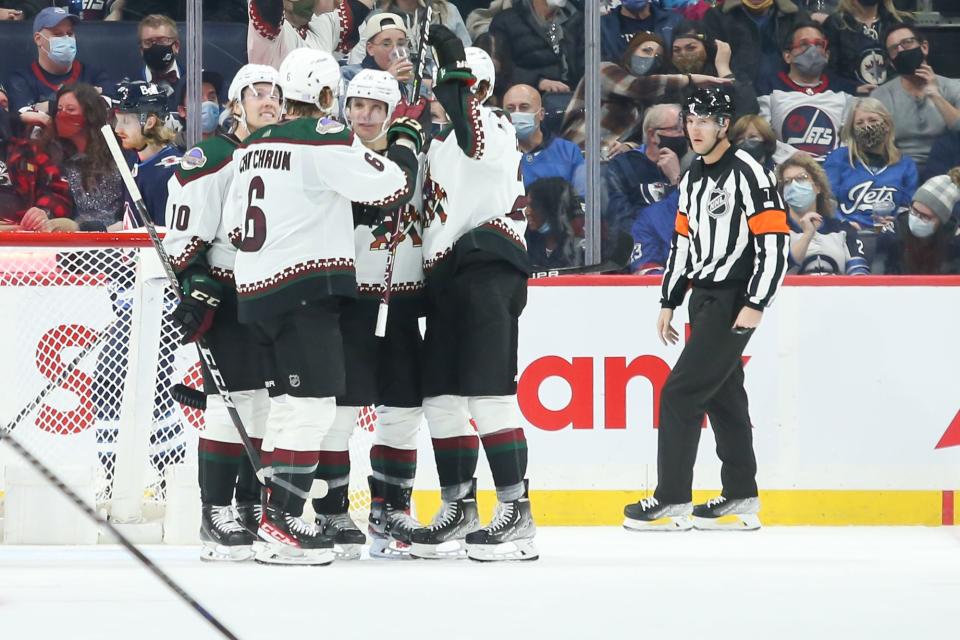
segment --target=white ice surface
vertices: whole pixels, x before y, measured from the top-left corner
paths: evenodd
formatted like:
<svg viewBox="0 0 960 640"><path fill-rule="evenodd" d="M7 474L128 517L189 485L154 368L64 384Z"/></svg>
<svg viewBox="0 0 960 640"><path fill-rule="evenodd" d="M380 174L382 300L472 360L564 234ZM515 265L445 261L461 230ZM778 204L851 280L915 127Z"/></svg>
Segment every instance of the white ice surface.
<svg viewBox="0 0 960 640"><path fill-rule="evenodd" d="M465 561L347 562L321 568L202 564L194 547L147 547L146 552L243 640L375 638L386 640L437 638L588 638L687 638L919 639L960 637L960 528L938 528L770 528L757 532L629 533L615 528L542 528L539 533L540 561L524 563L480 564ZM3 640L210 639L221 637L119 547L4 547L0 546L0 636Z"/></svg>

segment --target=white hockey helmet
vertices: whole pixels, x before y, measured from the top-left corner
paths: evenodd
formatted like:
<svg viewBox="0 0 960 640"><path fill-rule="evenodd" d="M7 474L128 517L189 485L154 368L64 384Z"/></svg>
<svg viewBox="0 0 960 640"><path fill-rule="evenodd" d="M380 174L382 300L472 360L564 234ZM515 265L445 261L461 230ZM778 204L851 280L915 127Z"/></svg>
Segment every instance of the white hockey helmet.
<svg viewBox="0 0 960 640"><path fill-rule="evenodd" d="M387 107L385 126L390 120L395 109L401 98L398 82L391 74L385 71L370 69L363 69L350 82L346 90L345 101L348 105L351 98L364 98L384 102Z"/></svg>
<svg viewBox="0 0 960 640"><path fill-rule="evenodd" d="M329 88L333 95L332 106L325 110L329 112L336 109L338 96L340 91L341 78L339 65L329 52L303 47L292 50L283 60L279 69L279 84L283 92L284 100L292 100L315 105L321 109L320 98L324 88Z"/></svg>
<svg viewBox="0 0 960 640"><path fill-rule="evenodd" d="M232 101L236 100L239 101L244 89L255 84L262 83L269 83L273 85L277 85L279 80L279 72L273 67L268 65L252 64L247 64L240 68L233 79L229 87L228 94L228 100Z"/></svg>
<svg viewBox="0 0 960 640"><path fill-rule="evenodd" d="M473 86L473 91L476 91L481 81L487 81L489 84L489 91L484 101L493 95L493 89L495 82L495 68L492 59L484 50L477 47L466 47L465 51L467 67L469 67L477 81Z"/></svg>

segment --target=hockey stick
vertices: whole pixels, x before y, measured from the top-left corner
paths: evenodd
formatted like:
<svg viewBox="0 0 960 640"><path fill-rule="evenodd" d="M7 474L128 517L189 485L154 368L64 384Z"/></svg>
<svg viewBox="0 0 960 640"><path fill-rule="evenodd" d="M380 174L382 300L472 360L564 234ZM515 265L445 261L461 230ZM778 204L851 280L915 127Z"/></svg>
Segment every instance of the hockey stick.
<svg viewBox="0 0 960 640"><path fill-rule="evenodd" d="M633 247L632 236L623 232L619 237L610 259L598 264L573 267L566 267L532 272L529 277L533 279L537 279L568 275L574 275L608 273L621 271L629 265Z"/></svg>
<svg viewBox="0 0 960 640"><path fill-rule="evenodd" d="M195 599L191 596L168 575L140 551L137 547L110 522L102 517L75 492L69 487L50 469L21 444L11 433L0 430L0 442L5 442L59 491L64 495L86 515L98 525L109 531L119 542L130 553L146 568L180 598L220 632L223 637L232 640L238 640L238 637Z"/></svg>
<svg viewBox="0 0 960 640"><path fill-rule="evenodd" d="M403 213L402 207L396 214L397 218L394 227L394 232L389 245L384 277L384 288L379 304L375 332L375 336L380 337L385 336L391 294L393 271L400 238L404 236L414 222L412 221L402 232L398 233ZM411 86L410 103L415 105L418 101L426 64L426 57L425 52L429 29L433 13L432 0L426 0L423 17L420 24L419 38L415 55L415 67Z"/></svg>
<svg viewBox="0 0 960 640"><path fill-rule="evenodd" d="M175 293L178 301L182 298L182 290L169 258L157 233L156 228L125 160L110 125L103 125L101 131L124 183L135 205L142 222L146 228L152 244L157 253L168 280ZM252 442L226 386L225 382L213 356L205 341L201 336L196 343L200 356L213 380L218 394L222 397L232 422L238 433L246 453L250 460L261 483L266 484L266 475L259 455Z"/></svg>

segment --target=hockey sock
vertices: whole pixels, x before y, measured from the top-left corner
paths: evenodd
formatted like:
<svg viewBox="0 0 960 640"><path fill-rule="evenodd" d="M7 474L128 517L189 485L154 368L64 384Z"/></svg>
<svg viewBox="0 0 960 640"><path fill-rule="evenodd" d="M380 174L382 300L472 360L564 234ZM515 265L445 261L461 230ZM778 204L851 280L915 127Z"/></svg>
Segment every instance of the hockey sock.
<svg viewBox="0 0 960 640"><path fill-rule="evenodd" d="M502 502L507 502L519 499L523 496L524 488L524 479L526 474L528 458L527 444L522 428L515 428L486 435L481 438L497 492L498 499Z"/></svg>
<svg viewBox="0 0 960 640"><path fill-rule="evenodd" d="M260 501L260 495L262 486L257 477L252 463L244 455L244 459L241 461L236 486L235 496L237 504L244 503L256 503ZM256 452L261 453L262 447L262 439L254 438L250 438ZM262 455L261 455L261 464L263 464Z"/></svg>
<svg viewBox="0 0 960 640"><path fill-rule="evenodd" d="M320 451L319 456L319 462L316 469L315 478L326 482L328 489L325 498L313 500L313 506L316 513L321 514L334 514L346 512L348 507L347 500L347 491L349 483L350 461L348 451ZM339 497L342 490L342 498Z"/></svg>
<svg viewBox="0 0 960 640"><path fill-rule="evenodd" d="M231 505L234 487L237 481L237 477L244 455L243 446L239 443L228 443L200 438L198 450L199 483L202 503L220 506Z"/></svg>
<svg viewBox="0 0 960 640"><path fill-rule="evenodd" d="M432 441L441 489L442 500L451 501L461 498L469 492L472 480L475 474L478 459L479 439L474 435L446 438L434 438Z"/></svg>
<svg viewBox="0 0 960 640"><path fill-rule="evenodd" d="M385 482L406 487L412 486L416 472L417 460L417 453L416 449L409 450L396 448L384 445L373 445L370 452L371 465L374 477Z"/></svg>
<svg viewBox="0 0 960 640"><path fill-rule="evenodd" d="M300 516L312 485L320 451L294 451L278 448L273 451L272 459L273 467L273 477L271 481L271 492L270 503L277 508L295 516Z"/></svg>

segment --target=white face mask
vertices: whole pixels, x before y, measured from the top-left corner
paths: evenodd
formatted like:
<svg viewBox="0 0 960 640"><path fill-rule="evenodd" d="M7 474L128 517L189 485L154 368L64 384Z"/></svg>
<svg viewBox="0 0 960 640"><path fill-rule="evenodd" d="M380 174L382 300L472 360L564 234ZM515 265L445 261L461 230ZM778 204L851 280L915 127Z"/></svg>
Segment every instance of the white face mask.
<svg viewBox="0 0 960 640"><path fill-rule="evenodd" d="M564 8L567 4L567 0L546 0L546 4L550 7L555 8Z"/></svg>
<svg viewBox="0 0 960 640"><path fill-rule="evenodd" d="M932 236L936 230L936 222L932 220L927 220L923 219L911 212L908 217L908 223L910 231L915 237L922 238L926 238Z"/></svg>

